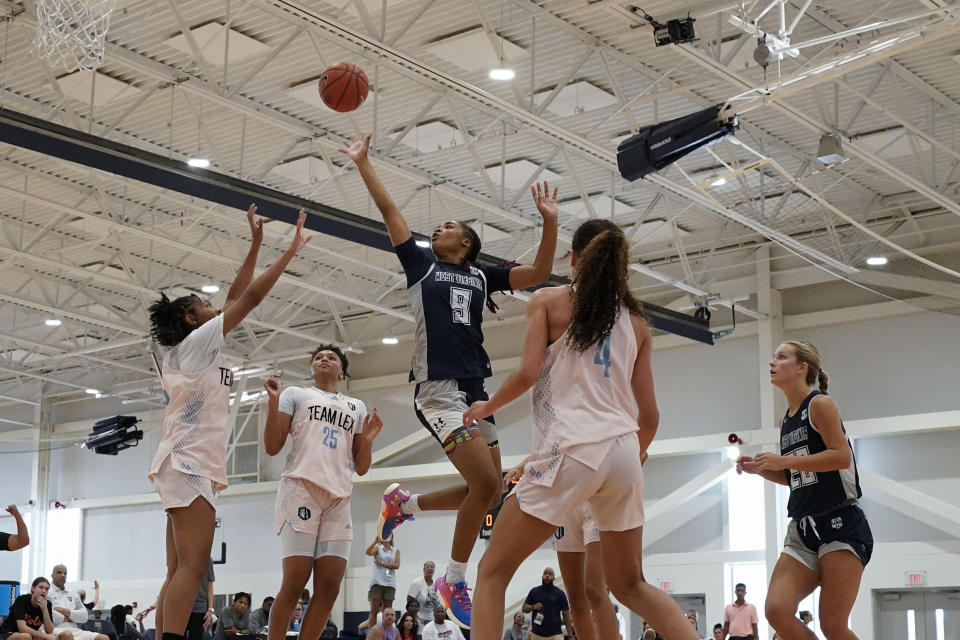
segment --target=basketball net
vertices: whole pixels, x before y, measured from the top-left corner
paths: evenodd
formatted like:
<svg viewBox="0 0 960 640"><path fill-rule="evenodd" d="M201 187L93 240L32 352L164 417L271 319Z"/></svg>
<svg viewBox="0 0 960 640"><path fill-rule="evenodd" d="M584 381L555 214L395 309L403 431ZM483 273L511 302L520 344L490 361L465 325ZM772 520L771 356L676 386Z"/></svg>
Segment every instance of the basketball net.
<svg viewBox="0 0 960 640"><path fill-rule="evenodd" d="M116 5L116 0L37 0L37 26L35 44L38 54L48 59L52 66L62 65L70 71L79 69L86 70L95 70L102 61L105 49L104 42L109 27L111 15Z"/></svg>

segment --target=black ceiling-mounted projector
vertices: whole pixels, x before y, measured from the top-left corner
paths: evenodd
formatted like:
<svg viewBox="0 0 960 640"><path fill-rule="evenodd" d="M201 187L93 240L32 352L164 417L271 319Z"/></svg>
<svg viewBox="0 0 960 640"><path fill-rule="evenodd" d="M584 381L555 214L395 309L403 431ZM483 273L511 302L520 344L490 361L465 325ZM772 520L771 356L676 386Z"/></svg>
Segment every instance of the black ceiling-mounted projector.
<svg viewBox="0 0 960 640"><path fill-rule="evenodd" d="M634 181L665 167L695 150L720 141L734 134L738 126L735 116L721 117L724 105L719 104L693 114L648 127L620 143L617 152L618 169L623 177L629 181Z"/></svg>
<svg viewBox="0 0 960 640"><path fill-rule="evenodd" d="M94 425L94 430L89 434L84 446L98 454L115 455L120 451L137 445L143 436L143 431L135 428L136 424L140 422L135 416L118 416L100 419Z"/></svg>

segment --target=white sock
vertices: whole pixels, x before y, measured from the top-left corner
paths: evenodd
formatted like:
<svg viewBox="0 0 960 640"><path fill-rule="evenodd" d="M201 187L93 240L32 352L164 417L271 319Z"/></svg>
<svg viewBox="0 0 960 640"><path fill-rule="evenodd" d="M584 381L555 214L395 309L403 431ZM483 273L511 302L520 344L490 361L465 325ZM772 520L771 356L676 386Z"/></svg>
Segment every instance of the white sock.
<svg viewBox="0 0 960 640"><path fill-rule="evenodd" d="M414 494L406 501L400 503L401 512L408 515L415 515L422 512L418 500L421 494Z"/></svg>
<svg viewBox="0 0 960 640"><path fill-rule="evenodd" d="M465 575L468 563L464 562L457 562L451 559L449 562L446 574L446 579L447 583L452 584L465 581Z"/></svg>

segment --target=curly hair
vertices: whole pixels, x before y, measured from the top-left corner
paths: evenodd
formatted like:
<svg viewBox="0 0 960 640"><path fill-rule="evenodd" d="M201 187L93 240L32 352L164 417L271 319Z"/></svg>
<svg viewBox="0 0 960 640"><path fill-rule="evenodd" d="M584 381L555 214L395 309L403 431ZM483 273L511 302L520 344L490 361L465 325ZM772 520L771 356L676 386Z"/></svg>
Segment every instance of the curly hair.
<svg viewBox="0 0 960 640"><path fill-rule="evenodd" d="M628 288L628 245L625 237L618 226L609 220L593 219L585 222L577 228L572 241L572 250L577 256L577 272L573 281L573 307L571 323L567 333L567 344L576 351L583 352L609 335L620 314L621 306L625 305L632 315L643 316L642 306L633 296Z"/></svg>
<svg viewBox="0 0 960 640"><path fill-rule="evenodd" d="M193 294L177 298L172 301L163 292L160 299L150 305L149 310L151 326L151 335L160 345L171 347L178 345L192 330L186 323L185 316L191 305L198 301L199 297Z"/></svg>
<svg viewBox="0 0 960 640"><path fill-rule="evenodd" d="M341 363L341 370L344 378L350 377L348 373L348 359L340 348L336 346L327 344L322 344L313 350L310 356L311 363L316 356L316 355L322 351L332 351L337 355Z"/></svg>

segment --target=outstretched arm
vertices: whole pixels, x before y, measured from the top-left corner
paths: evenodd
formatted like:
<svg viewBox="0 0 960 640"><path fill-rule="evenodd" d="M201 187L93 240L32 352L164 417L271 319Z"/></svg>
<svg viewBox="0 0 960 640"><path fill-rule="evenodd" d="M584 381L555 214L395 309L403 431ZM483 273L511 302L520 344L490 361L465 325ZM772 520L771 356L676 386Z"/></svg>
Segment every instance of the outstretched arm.
<svg viewBox="0 0 960 640"><path fill-rule="evenodd" d="M228 291L224 309L225 309L238 299L248 287L251 282L263 236L263 219L259 218L254 222L254 215L257 209L256 204L251 204L246 215L251 231L252 240L248 253Z"/></svg>
<svg viewBox="0 0 960 640"><path fill-rule="evenodd" d="M412 235L407 224L400 211L388 193L385 187L376 174L368 156L369 146L372 134L366 134L362 138L339 151L349 156L355 163L367 189L373 199L383 218L388 230L393 246L401 245L409 239Z"/></svg>
<svg viewBox="0 0 960 640"><path fill-rule="evenodd" d="M510 287L516 290L525 289L545 282L550 276L556 251L558 228L557 188L550 194L548 182L544 181L542 185L538 183L530 188L537 208L543 219L542 238L533 265L521 265L510 270L509 277Z"/></svg>
<svg viewBox="0 0 960 640"><path fill-rule="evenodd" d="M6 511L14 517L17 527L17 533L9 536L8 541L8 551L14 551L23 548L29 544L29 532L16 504L7 506Z"/></svg>
<svg viewBox="0 0 960 640"><path fill-rule="evenodd" d="M547 350L548 336L549 332L547 316L546 303L542 296L543 290L534 293L527 307L527 327L520 368L511 373L489 400L474 402L463 415L463 425L467 426L495 413L498 409L513 401L530 388L536 381Z"/></svg>
<svg viewBox="0 0 960 640"><path fill-rule="evenodd" d="M223 331L225 335L239 324L253 308L259 305L283 272L295 254L309 242L311 236L303 237L303 226L306 219L306 213L300 210L296 231L289 247L279 259L249 285L235 302L223 311Z"/></svg>

